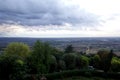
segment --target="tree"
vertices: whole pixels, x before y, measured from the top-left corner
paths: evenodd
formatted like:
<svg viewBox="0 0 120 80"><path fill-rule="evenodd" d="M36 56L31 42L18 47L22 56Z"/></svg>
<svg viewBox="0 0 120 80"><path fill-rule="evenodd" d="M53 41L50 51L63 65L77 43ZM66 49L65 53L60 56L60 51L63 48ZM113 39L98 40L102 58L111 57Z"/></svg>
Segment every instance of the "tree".
<svg viewBox="0 0 120 80"><path fill-rule="evenodd" d="M57 68L58 66L58 71L65 70L66 68L66 66L65 61L61 60L59 60L58 63Z"/></svg>
<svg viewBox="0 0 120 80"><path fill-rule="evenodd" d="M66 68L69 69L74 69L75 67L76 62L75 64L76 60L76 58L74 54L70 53L68 54L64 54L63 57L64 62L65 60Z"/></svg>
<svg viewBox="0 0 120 80"><path fill-rule="evenodd" d="M104 72L108 72L109 68L110 69L112 57L113 57L113 50L107 51L109 50L100 50L99 52L98 50L98 54L100 57L100 61L101 59L100 63L100 67L103 71L104 69Z"/></svg>
<svg viewBox="0 0 120 80"><path fill-rule="evenodd" d="M100 60L101 60L99 56L99 55L96 54L92 59L93 65L92 63L93 67L94 67L98 69L99 69L100 65Z"/></svg>
<svg viewBox="0 0 120 80"><path fill-rule="evenodd" d="M78 55L76 58L76 68L79 69L81 68L81 55Z"/></svg>
<svg viewBox="0 0 120 80"><path fill-rule="evenodd" d="M89 62L88 57L84 56L77 56L77 60L76 63L80 70L80 68L87 68L89 64Z"/></svg>
<svg viewBox="0 0 120 80"><path fill-rule="evenodd" d="M57 61L55 57L56 56L51 55L48 57L50 57L49 70L49 72L53 72L56 71L57 67Z"/></svg>
<svg viewBox="0 0 120 80"><path fill-rule="evenodd" d="M36 41L33 47L33 49L32 54L30 59L32 59L29 61L32 61L27 63L30 65L31 65L32 70L31 68L31 73L41 73L39 74L47 73L49 70L49 59L50 61L49 57L52 52L51 51L51 45L50 47L48 43L43 43L39 41ZM37 70L36 71L36 72L33 71Z"/></svg>
<svg viewBox="0 0 120 80"><path fill-rule="evenodd" d="M8 56L21 56L19 57L24 58L28 56L30 52L29 46L26 44L17 42L13 42L9 44L5 50L5 54Z"/></svg>
<svg viewBox="0 0 120 80"><path fill-rule="evenodd" d="M23 60L22 61L20 57L16 56L9 56L3 55L1 56L0 57L0 80L24 80L25 79L24 75L25 76L27 70L26 67L25 62Z"/></svg>
<svg viewBox="0 0 120 80"><path fill-rule="evenodd" d="M67 45L67 47L65 49L65 53L72 53L73 51L73 46L71 45Z"/></svg>
<svg viewBox="0 0 120 80"><path fill-rule="evenodd" d="M120 59L116 57L113 57L112 59L111 66L111 70L114 72L120 72Z"/></svg>
<svg viewBox="0 0 120 80"><path fill-rule="evenodd" d="M109 55L108 53L107 61L106 59L107 64L106 73L109 69L110 70L112 60L114 52L113 54L113 50L110 50Z"/></svg>

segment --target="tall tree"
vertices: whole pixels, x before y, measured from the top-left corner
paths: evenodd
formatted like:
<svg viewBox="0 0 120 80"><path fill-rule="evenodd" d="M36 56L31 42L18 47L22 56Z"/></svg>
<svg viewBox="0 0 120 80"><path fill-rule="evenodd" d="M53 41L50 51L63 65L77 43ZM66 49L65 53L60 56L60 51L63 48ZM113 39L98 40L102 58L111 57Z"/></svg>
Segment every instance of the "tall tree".
<svg viewBox="0 0 120 80"><path fill-rule="evenodd" d="M32 62L29 64L32 64L33 67L37 69L36 70L37 72L35 73L47 73L49 70L49 57L51 53L51 48L48 43L43 43L39 41L36 41L33 47L33 50L31 58L32 58Z"/></svg>
<svg viewBox="0 0 120 80"><path fill-rule="evenodd" d="M115 72L120 72L120 58L114 57L112 59L111 66L111 70Z"/></svg>
<svg viewBox="0 0 120 80"><path fill-rule="evenodd" d="M74 54L70 53L68 54L64 54L63 57L64 62L65 60L66 68L69 69L74 69L76 64L76 56Z"/></svg>
<svg viewBox="0 0 120 80"><path fill-rule="evenodd" d="M0 80L24 80L24 77L27 71L26 66L24 61L22 60L21 59L19 56L9 56L4 55L0 56Z"/></svg>
<svg viewBox="0 0 120 80"><path fill-rule="evenodd" d="M100 50L102 51L98 51L98 55L100 56L100 61L101 59L100 64L100 68L104 70L104 72L108 72L110 68L111 64L111 62L113 55L113 50L107 51L109 50Z"/></svg>
<svg viewBox="0 0 120 80"><path fill-rule="evenodd" d="M67 45L67 47L65 49L65 53L72 53L73 51L73 46L71 45Z"/></svg>

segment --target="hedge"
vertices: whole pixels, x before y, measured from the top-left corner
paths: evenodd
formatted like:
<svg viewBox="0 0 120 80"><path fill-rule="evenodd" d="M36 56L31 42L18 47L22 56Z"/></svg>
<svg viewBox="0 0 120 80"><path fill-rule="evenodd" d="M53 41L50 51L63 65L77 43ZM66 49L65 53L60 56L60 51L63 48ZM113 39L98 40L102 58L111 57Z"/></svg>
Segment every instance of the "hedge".
<svg viewBox="0 0 120 80"><path fill-rule="evenodd" d="M108 73L97 71L93 70L95 71L89 70L67 70L69 71L64 71L51 73L45 74L44 75L47 79L48 80L62 79L69 77L78 76L91 77L100 77L110 79L110 78L113 79L120 79L120 73L108 72ZM40 78L42 76L40 75L36 75L36 79ZM28 77L29 79L30 80L30 76ZM28 80L27 78L26 80Z"/></svg>

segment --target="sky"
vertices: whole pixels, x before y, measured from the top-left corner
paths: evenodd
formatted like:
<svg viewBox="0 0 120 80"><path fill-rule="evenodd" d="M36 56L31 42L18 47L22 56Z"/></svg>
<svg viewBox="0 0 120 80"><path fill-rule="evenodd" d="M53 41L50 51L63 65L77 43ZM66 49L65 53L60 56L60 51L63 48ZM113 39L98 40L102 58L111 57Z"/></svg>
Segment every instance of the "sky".
<svg viewBox="0 0 120 80"><path fill-rule="evenodd" d="M0 0L0 37L120 37L120 0Z"/></svg>

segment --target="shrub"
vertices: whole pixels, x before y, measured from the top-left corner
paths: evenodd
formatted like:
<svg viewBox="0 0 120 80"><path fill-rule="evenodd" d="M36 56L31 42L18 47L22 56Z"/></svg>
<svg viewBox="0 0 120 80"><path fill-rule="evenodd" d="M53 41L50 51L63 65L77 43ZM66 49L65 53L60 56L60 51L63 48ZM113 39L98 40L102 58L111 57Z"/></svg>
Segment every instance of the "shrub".
<svg viewBox="0 0 120 80"><path fill-rule="evenodd" d="M83 70L67 70L69 71L56 72L54 73L44 75L48 78L46 79L50 80L61 79L68 77L77 76L85 76L90 77L91 76L91 72Z"/></svg>
<svg viewBox="0 0 120 80"><path fill-rule="evenodd" d="M64 61L63 60L59 60L57 67L58 67L58 71L65 70L66 69L66 65Z"/></svg>
<svg viewBox="0 0 120 80"><path fill-rule="evenodd" d="M120 72L120 59L116 57L115 56L112 60L111 65L111 70L115 72Z"/></svg>
<svg viewBox="0 0 120 80"><path fill-rule="evenodd" d="M53 72L56 71L57 67L57 64L56 57L52 55L50 55L49 68L49 72Z"/></svg>
<svg viewBox="0 0 120 80"><path fill-rule="evenodd" d="M100 59L99 55L96 54L92 59L93 65L93 67L97 68L98 70L100 66Z"/></svg>
<svg viewBox="0 0 120 80"><path fill-rule="evenodd" d="M3 80L24 80L24 75L26 74L26 70L27 72L26 66L23 60L20 58L16 56L1 56L0 59L0 79Z"/></svg>
<svg viewBox="0 0 120 80"><path fill-rule="evenodd" d="M83 68L87 68L89 64L89 61L88 57L84 56L80 56L80 67Z"/></svg>

